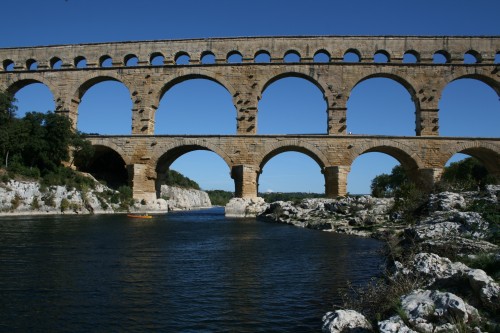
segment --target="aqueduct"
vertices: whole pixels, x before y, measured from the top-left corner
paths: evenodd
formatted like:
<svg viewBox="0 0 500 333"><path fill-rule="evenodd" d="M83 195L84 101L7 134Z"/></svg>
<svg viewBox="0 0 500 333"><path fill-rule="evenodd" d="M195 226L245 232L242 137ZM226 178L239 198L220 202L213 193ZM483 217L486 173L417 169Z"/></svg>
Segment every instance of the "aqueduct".
<svg viewBox="0 0 500 333"><path fill-rule="evenodd" d="M332 197L346 194L347 175L355 158L367 152L382 152L398 159L410 177L423 187L431 187L439 178L446 161L455 153L463 152L478 158L493 175L500 179L500 138L439 137L439 101L444 87L450 82L463 78L473 78L484 82L500 95L500 65L495 60L500 55L500 37L400 36L315 36L311 37L265 37L146 41L11 48L0 49L0 89L13 93L32 83L44 83L53 93L57 112L68 116L76 125L79 104L84 93L96 83L109 80L122 82L128 89L133 103L131 134L122 136L88 136L103 158L109 152L119 157L127 169L119 170L132 186L135 198L154 199L164 172L176 158L192 150L209 150L215 152L227 163L235 183L236 197L251 197L257 195L259 175L264 164L275 155L287 151L297 151L306 154L316 161L324 174L326 195ZM215 81L230 92L236 112L236 135L154 135L155 114L162 96L174 85L193 78L203 78ZM353 88L361 82L372 77L391 78L404 86L412 97L415 107L415 137L349 135L346 130L347 102ZM324 133L315 135L257 135L258 102L267 86L282 77L299 77L310 81L320 89L327 104L327 120ZM346 53L357 58L356 62L344 62ZM373 60L376 55L382 55L386 61L381 63ZM473 58L475 62L464 64L463 60L466 55ZM441 63L433 62L436 54L445 60ZM327 61L317 62L316 55L322 55ZM409 55L415 60L410 63L402 60ZM296 58L291 62L286 59L291 54ZM208 63L204 60L208 55L213 60Z"/></svg>

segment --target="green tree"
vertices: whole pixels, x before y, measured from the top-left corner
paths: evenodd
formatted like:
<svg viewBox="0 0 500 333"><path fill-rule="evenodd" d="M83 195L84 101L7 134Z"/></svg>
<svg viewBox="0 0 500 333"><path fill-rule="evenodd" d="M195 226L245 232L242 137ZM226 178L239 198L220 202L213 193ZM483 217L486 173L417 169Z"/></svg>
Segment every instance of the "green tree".
<svg viewBox="0 0 500 333"><path fill-rule="evenodd" d="M1 159L0 166L3 162L7 168L9 161L9 156L12 155L12 149L14 148L16 141L12 124L16 121L15 114L18 108L14 105L15 99L12 95L0 91L0 155Z"/></svg>
<svg viewBox="0 0 500 333"><path fill-rule="evenodd" d="M373 196L378 197L389 197L394 196L395 192L400 189L402 185L408 183L408 179L404 169L401 165L397 165L392 169L391 174L382 174L377 176L372 180L371 187L371 192Z"/></svg>
<svg viewBox="0 0 500 333"><path fill-rule="evenodd" d="M448 187L451 187L458 190L474 190L489 183L493 183L495 181L490 177L486 168L476 159L472 157L470 157L460 161L451 163L448 167L445 168L441 179L442 183Z"/></svg>

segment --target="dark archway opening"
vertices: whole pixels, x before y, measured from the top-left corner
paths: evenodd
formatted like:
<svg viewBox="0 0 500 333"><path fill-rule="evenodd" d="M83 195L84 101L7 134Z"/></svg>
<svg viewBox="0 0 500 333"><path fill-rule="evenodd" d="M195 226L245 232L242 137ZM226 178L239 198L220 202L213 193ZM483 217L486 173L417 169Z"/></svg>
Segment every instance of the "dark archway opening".
<svg viewBox="0 0 500 333"><path fill-rule="evenodd" d="M89 173L99 181L114 189L118 189L119 187L128 185L128 174L124 160L117 152L110 148L103 146L96 145L93 157L88 160L82 160L76 159L74 163L78 170L84 172Z"/></svg>

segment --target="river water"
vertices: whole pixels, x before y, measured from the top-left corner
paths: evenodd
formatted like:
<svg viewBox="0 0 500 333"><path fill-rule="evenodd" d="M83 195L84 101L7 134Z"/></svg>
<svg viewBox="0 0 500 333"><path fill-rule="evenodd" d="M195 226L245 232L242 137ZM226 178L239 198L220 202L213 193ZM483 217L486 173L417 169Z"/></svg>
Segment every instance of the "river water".
<svg viewBox="0 0 500 333"><path fill-rule="evenodd" d="M206 210L171 213L146 220L128 218L124 215L94 216L0 217L0 331L5 332L303 332L321 332L321 318L339 299L339 291L345 289L347 279L356 284L362 284L381 271L382 259L378 252L382 243L372 240L247 219L226 219L220 207Z"/></svg>

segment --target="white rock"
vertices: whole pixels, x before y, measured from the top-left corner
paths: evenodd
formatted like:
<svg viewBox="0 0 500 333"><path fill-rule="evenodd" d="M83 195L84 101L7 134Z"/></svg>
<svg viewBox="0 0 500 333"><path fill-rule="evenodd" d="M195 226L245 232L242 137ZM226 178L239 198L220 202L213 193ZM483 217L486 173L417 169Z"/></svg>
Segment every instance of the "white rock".
<svg viewBox="0 0 500 333"><path fill-rule="evenodd" d="M353 310L337 310L335 311L326 313L323 317L322 322L323 320L322 332L334 333L347 332L355 332L359 333L372 331L372 327L368 320L361 314Z"/></svg>
<svg viewBox="0 0 500 333"><path fill-rule="evenodd" d="M209 197L207 193L203 191L192 189L186 189L173 186L163 185L161 187L161 198L168 198L168 202L169 206L172 210L186 210L211 207L211 203Z"/></svg>
<svg viewBox="0 0 500 333"><path fill-rule="evenodd" d="M232 198L225 207L225 216L230 217L246 218L247 217L255 217L263 213L269 206L260 196L255 198Z"/></svg>

